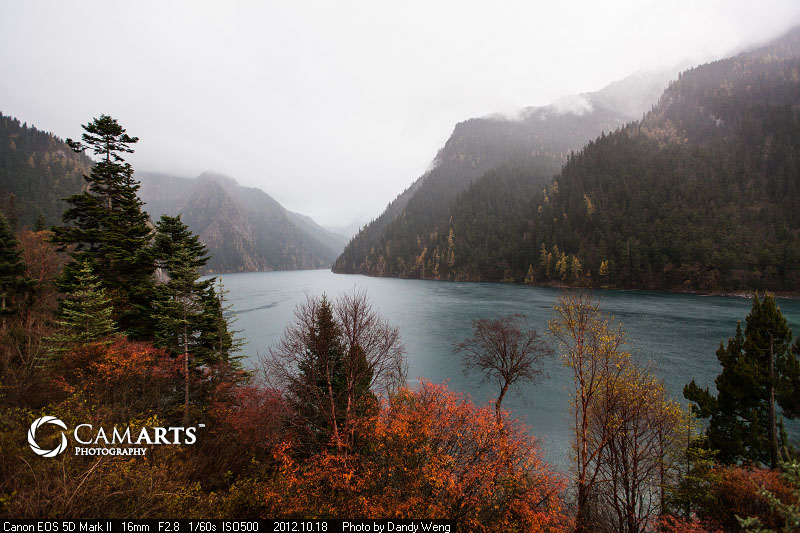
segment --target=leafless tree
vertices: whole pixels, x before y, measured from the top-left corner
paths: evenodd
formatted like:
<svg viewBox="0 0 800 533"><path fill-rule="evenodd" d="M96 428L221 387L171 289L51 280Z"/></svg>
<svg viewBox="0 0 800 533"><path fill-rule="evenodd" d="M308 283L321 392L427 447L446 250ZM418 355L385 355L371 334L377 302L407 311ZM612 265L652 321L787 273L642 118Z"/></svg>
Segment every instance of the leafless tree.
<svg viewBox="0 0 800 533"><path fill-rule="evenodd" d="M340 294L334 303L333 307L337 322L342 331L345 348L348 354L358 346L364 353L369 369L372 373L371 388L381 394L389 394L406 384L407 368L405 358L405 347L401 340L399 329L392 325L375 311L364 289L355 289L350 292ZM352 364L348 369L348 385L350 389L361 377ZM353 357L347 359L352 363Z"/></svg>
<svg viewBox="0 0 800 533"><path fill-rule="evenodd" d="M454 346L455 352L463 354L463 364L465 369L482 371L484 382L496 381L500 389L495 405L498 423L501 421L501 408L503 399L511 386L521 382L534 382L542 373L541 365L544 359L552 356L553 351L537 331L523 328L525 316L520 314L513 314L494 320L480 319L473 322L473 336Z"/></svg>

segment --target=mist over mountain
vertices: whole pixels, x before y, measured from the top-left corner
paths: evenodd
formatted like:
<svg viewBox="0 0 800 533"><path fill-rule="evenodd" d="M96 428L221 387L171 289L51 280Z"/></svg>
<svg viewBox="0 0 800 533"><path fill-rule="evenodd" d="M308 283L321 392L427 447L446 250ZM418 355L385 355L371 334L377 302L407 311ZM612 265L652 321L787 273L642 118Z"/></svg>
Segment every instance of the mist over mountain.
<svg viewBox="0 0 800 533"><path fill-rule="evenodd" d="M212 257L207 266L210 271L217 272L308 269L328 267L343 248L347 238L325 230L308 217L288 211L269 195L259 189L240 186L234 179L219 174L205 173L194 179L151 173L137 173L136 177L141 181L140 196L145 203L145 208L155 222L162 214L174 215L181 214L183 220L208 248Z"/></svg>
<svg viewBox="0 0 800 533"><path fill-rule="evenodd" d="M610 85L599 91L565 98L549 106L524 108L516 119L499 116L471 119L458 124L443 148L439 150L431 168L391 202L380 216L362 229L347 246L334 265L335 272L396 276L408 275L420 254L437 235L438 228L447 222L451 207L458 197L475 181L489 171L503 164L521 165L530 170L528 185L537 186L547 184L566 161L570 153L579 150L589 141L604 132L612 131L625 123L638 118L656 102L658 97L677 71L677 67L663 72L639 73Z"/></svg>
<svg viewBox="0 0 800 533"><path fill-rule="evenodd" d="M348 237L322 228L307 216L288 211L270 196L259 189L243 187L231 178L218 174L206 173L195 179L137 171L133 177L141 182L139 194L154 224L162 214L183 214L183 219L208 247L212 257L206 268L213 272L230 271L286 270L329 267L347 243ZM21 226L34 227L47 227L61 223L61 215L68 206L62 199L84 191L86 184L83 176L89 173L94 162L87 155L75 153L64 141L52 134L41 131L15 118L0 114L0 208L14 222Z"/></svg>
<svg viewBox="0 0 800 533"><path fill-rule="evenodd" d="M404 233L389 227L368 250L353 254L353 242L336 262L337 270L406 277L698 291L734 291L748 289L797 290L800 286L800 217L796 208L800 192L800 156L796 139L800 138L800 30L796 30L761 48L687 70L665 90L655 107L642 120L622 126L589 142L579 154L568 156L566 166L552 179L543 180L542 167L535 158L511 158L479 177L425 223L414 225L411 219L399 217ZM562 115L573 122L602 108L588 97L591 106ZM537 108L530 114L547 123L553 111ZM613 86L600 100L610 103ZM421 186L408 203L409 208L422 192Z"/></svg>

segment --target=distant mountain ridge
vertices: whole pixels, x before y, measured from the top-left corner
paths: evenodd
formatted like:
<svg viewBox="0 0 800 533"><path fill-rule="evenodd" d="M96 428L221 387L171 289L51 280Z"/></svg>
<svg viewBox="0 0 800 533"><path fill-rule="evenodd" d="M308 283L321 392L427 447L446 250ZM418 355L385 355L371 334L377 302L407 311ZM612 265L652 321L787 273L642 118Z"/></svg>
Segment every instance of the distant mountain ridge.
<svg viewBox="0 0 800 533"><path fill-rule="evenodd" d="M234 179L218 174L206 173L195 179L136 171L133 178L142 182L139 193L154 224L162 214L183 214L183 219L208 247L212 256L206 269L216 272L328 268L347 244L348 237L326 230L304 215L288 211L266 193L258 189L240 186ZM40 223L47 227L61 223L61 215L68 206L62 199L84 191L87 186L83 176L89 173L94 163L87 155L73 152L63 140L50 133L41 131L14 118L0 114L0 208L12 221L31 228Z"/></svg>
<svg viewBox="0 0 800 533"><path fill-rule="evenodd" d="M334 272L389 276L405 276L437 234L437 228L448 221L450 206L479 178L496 167L506 164L518 164L534 170L530 180L533 185L545 185L566 161L568 156L602 133L612 131L637 118L652 106L675 73L675 69L657 73L641 73L615 83L595 93L586 93L548 106L524 108L517 120L496 116L472 119L457 124L446 144L437 154L432 168L415 181L391 203L381 215L363 228L351 241L333 265Z"/></svg>
<svg viewBox="0 0 800 533"><path fill-rule="evenodd" d="M207 266L210 271L221 272L309 269L329 267L346 243L347 237L325 230L308 217L288 211L269 195L259 189L241 186L233 179L219 174L205 173L194 179L152 173L140 172L135 175L141 182L140 195L151 218L155 221L163 214L174 215L181 214L183 220L209 249L212 257Z"/></svg>

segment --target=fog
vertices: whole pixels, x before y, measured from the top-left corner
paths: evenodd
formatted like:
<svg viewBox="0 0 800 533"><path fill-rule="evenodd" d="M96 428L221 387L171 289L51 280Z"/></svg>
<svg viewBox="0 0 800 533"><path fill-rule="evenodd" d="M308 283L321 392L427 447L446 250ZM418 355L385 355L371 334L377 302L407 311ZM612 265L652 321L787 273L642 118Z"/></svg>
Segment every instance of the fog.
<svg viewBox="0 0 800 533"><path fill-rule="evenodd" d="M521 108L558 102L561 110L586 110L577 93L597 90L638 70L667 68L685 60L704 63L776 36L800 22L800 3L795 0L634 2L506 2L499 6L483 2L144 2L0 2L0 111L63 137L79 137L82 125L103 113L112 115L140 140L130 161L137 170L195 176L206 170L227 174L245 185L261 187L289 209L307 214L320 223L335 226L373 217L426 169L459 120L496 113L512 115Z"/></svg>

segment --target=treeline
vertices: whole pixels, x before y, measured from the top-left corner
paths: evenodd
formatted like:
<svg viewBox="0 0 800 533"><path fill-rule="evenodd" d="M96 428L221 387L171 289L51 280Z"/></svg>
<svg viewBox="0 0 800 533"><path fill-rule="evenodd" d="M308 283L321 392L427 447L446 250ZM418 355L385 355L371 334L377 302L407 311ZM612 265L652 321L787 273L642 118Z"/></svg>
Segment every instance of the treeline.
<svg viewBox="0 0 800 533"><path fill-rule="evenodd" d="M794 207L800 194L797 139L800 134L800 32L796 31L767 47L686 71L664 93L659 103L646 117L590 142L579 154L570 156L560 173L548 185L542 185L542 168L532 160L509 161L484 174L459 195L437 222L421 216L403 222L404 232L385 231L385 238L357 256L342 255L336 268L368 274L418 278L697 291L800 290L800 220ZM427 198L433 210L435 195Z"/></svg>

